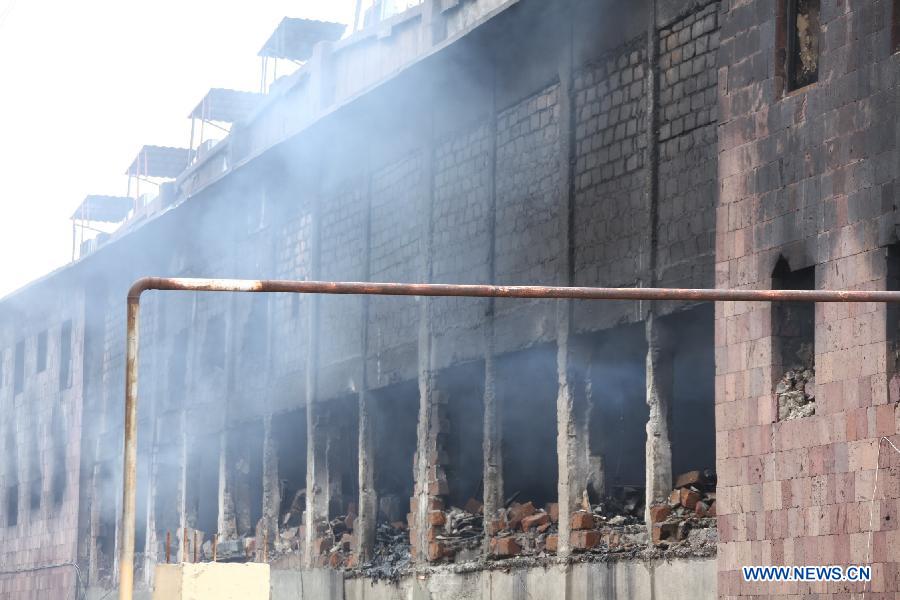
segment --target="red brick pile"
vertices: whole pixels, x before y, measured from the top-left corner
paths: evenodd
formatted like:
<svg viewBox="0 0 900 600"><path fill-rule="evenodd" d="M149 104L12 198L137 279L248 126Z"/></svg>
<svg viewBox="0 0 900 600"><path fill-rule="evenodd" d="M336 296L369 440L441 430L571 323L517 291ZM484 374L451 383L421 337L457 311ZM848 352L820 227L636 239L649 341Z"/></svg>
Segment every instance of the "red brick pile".
<svg viewBox="0 0 900 600"><path fill-rule="evenodd" d="M621 515L609 516L603 515L599 506L593 507L590 511L585 508L570 515L570 522L571 530L569 542L573 552L580 552L597 551L607 553L630 552L638 550L645 546L647 539L645 526L630 516Z"/></svg>
<svg viewBox="0 0 900 600"><path fill-rule="evenodd" d="M334 569L347 568L355 568L355 563L353 553L357 541L353 533L353 528L356 516L352 511L350 514L336 518L320 528L318 537L314 540L312 550L315 566L320 567L329 567ZM302 525L299 532L303 532Z"/></svg>
<svg viewBox="0 0 900 600"><path fill-rule="evenodd" d="M487 531L491 535L490 554L494 557L503 558L521 555L536 555L556 552L558 537L558 503L549 503L542 509L536 508L532 502L522 503L514 502L506 509L500 511L498 515L487 524Z"/></svg>
<svg viewBox="0 0 900 600"><path fill-rule="evenodd" d="M464 558L467 550L474 551L479 549L483 535L483 505L475 499L469 499L464 508L452 507L447 510L438 509L429 511L429 549L429 560L434 561L438 560Z"/></svg>
<svg viewBox="0 0 900 600"><path fill-rule="evenodd" d="M676 477L675 486L666 503L650 506L651 540L654 545L666 547L686 540L692 529L715 527L716 508L715 483L715 476L708 472L692 471Z"/></svg>

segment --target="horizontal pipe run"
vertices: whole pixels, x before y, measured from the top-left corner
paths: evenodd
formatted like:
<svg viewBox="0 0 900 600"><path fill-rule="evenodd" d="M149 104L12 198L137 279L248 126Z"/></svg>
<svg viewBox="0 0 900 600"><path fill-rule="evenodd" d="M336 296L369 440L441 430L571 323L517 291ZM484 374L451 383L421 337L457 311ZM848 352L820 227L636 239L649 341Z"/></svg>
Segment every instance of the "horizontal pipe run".
<svg viewBox="0 0 900 600"><path fill-rule="evenodd" d="M671 301L749 301L772 302L780 301L803 302L900 302L900 291L766 290L647 288L618 288L434 284L223 279L145 277L136 281L128 291L128 305L126 357L126 379L122 531L120 554L120 600L132 600L135 520L137 436L136 428L139 302L142 292L150 290L216 292L286 293L403 296L545 299Z"/></svg>
<svg viewBox="0 0 900 600"><path fill-rule="evenodd" d="M760 301L764 302L783 301L810 302L900 302L900 292L870 290L858 291L836 290L763 290L656 288L622 288L434 284L355 282L177 278L147 277L137 280L130 289L128 295L129 302L136 302L142 292L150 290L222 292L254 292L361 295L425 296L434 297L478 297L544 299L676 301Z"/></svg>

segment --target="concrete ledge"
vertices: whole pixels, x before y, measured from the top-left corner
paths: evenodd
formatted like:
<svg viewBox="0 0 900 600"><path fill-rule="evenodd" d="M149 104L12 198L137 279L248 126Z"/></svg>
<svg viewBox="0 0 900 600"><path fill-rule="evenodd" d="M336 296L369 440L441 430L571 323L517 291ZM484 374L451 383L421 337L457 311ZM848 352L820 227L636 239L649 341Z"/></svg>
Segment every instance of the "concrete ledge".
<svg viewBox="0 0 900 600"><path fill-rule="evenodd" d="M272 572L272 600L393 600L399 598L414 600L477 600L483 598L502 598L506 600L524 600L534 598L620 600L642 599L689 600L715 600L717 596L716 557L711 558L641 561L618 561L602 563L586 563L477 571L460 573L448 568L437 568L428 572L405 577L399 583L375 582L365 578L344 579L340 573L326 570Z"/></svg>
<svg viewBox="0 0 900 600"><path fill-rule="evenodd" d="M157 565L155 573L153 600L268 600L270 596L270 568L268 564L254 563L196 563L192 564L165 564Z"/></svg>

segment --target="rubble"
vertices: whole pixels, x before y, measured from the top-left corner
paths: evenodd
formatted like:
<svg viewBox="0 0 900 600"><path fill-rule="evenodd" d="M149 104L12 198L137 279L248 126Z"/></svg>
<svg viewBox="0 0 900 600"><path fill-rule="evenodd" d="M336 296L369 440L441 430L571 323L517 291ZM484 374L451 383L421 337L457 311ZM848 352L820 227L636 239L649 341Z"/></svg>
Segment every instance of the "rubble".
<svg viewBox="0 0 900 600"><path fill-rule="evenodd" d="M775 390L778 401L778 420L783 421L815 415L815 374L813 368L797 367L789 369L776 385Z"/></svg>
<svg viewBox="0 0 900 600"><path fill-rule="evenodd" d="M411 556L408 532L403 524L398 522L391 524L382 522L376 526L375 546L372 559L359 566L359 573L376 581L385 580L396 583L404 573L411 561Z"/></svg>
<svg viewBox="0 0 900 600"><path fill-rule="evenodd" d="M488 525L488 531L492 536L490 547L490 556L497 558L507 558L513 556L532 556L556 553L556 536L558 529L558 505L550 502L542 509L535 508L533 502L519 503L513 499L505 509L501 509ZM555 539L551 543L547 543L551 537ZM513 498L519 497L517 493Z"/></svg>
<svg viewBox="0 0 900 600"><path fill-rule="evenodd" d="M434 526L434 537L429 548L429 559L433 561L445 558L463 560L476 557L480 547L484 531L483 508L480 502L470 499L466 504L466 509L452 507L448 510L433 510L429 512L429 523Z"/></svg>
<svg viewBox="0 0 900 600"><path fill-rule="evenodd" d="M675 487L669 497L667 503L651 506L649 510L651 529L651 541L654 546L666 548L685 543L689 546L700 548L715 540L715 536L710 536L708 530L716 530L716 497L715 493L716 475L709 471L691 471L675 477ZM692 536L694 530L702 532Z"/></svg>

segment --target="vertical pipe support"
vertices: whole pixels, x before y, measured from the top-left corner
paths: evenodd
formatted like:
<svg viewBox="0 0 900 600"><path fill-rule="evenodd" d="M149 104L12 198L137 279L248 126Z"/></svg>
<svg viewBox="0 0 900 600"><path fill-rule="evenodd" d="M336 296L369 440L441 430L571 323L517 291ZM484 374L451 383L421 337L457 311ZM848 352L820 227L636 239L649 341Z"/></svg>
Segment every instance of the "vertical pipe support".
<svg viewBox="0 0 900 600"><path fill-rule="evenodd" d="M125 436L123 456L123 492L120 559L119 570L119 600L132 600L134 583L134 556L136 501L137 435L137 396L138 374L139 293L134 297L128 296L127 307L127 317L125 399L124 422Z"/></svg>

